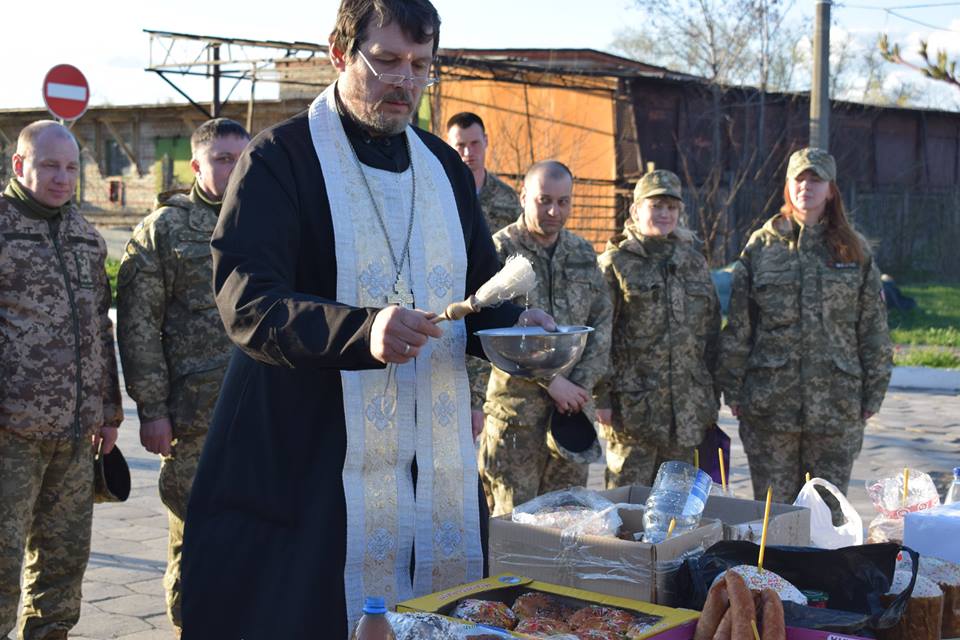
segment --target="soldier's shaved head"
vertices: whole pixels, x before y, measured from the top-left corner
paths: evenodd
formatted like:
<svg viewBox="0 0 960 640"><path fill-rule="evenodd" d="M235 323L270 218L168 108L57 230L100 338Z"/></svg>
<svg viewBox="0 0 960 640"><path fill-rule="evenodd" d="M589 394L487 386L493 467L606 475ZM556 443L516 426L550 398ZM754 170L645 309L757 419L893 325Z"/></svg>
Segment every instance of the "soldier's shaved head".
<svg viewBox="0 0 960 640"><path fill-rule="evenodd" d="M572 183L573 175L569 168L564 164L556 160L545 160L533 164L528 170L525 176L524 183L525 186L529 185L531 180L542 175L552 180L560 180L567 177Z"/></svg>
<svg viewBox="0 0 960 640"><path fill-rule="evenodd" d="M31 153L37 146L40 142L41 138L45 139L50 136L54 136L72 141L77 148L79 153L79 148L73 135L66 127L55 121L51 120L40 120L32 123L23 128L18 136L17 143L16 153L21 156L25 156Z"/></svg>

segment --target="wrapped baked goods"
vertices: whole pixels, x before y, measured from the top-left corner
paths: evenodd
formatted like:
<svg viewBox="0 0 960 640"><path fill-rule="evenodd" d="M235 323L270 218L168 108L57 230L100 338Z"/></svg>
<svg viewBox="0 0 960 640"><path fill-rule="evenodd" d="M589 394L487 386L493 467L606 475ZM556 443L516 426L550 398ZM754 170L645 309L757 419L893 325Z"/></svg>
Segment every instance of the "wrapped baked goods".
<svg viewBox="0 0 960 640"><path fill-rule="evenodd" d="M471 621L480 624L484 624L506 629L513 629L517 624L518 620L516 614L503 602L474 599L466 599L459 602L450 615L459 618Z"/></svg>
<svg viewBox="0 0 960 640"><path fill-rule="evenodd" d="M808 602L806 597L791 583L772 571L766 570L761 571L758 567L749 565L738 565L728 570L739 574L744 580L751 591L760 592L767 587L777 593L782 601L787 601L806 606ZM720 579L724 574L720 574L714 582Z"/></svg>
<svg viewBox="0 0 960 640"><path fill-rule="evenodd" d="M528 617L520 621L513 631L537 637L550 637L557 634L570 633L571 629L566 623L559 620L543 617Z"/></svg>
<svg viewBox="0 0 960 640"><path fill-rule="evenodd" d="M634 616L634 620L627 629L627 636L628 640L640 637L647 633L662 620L661 616L646 614L639 614Z"/></svg>
<svg viewBox="0 0 960 640"><path fill-rule="evenodd" d="M871 522L868 527L867 543L897 542L903 543L904 519L906 513L929 509L940 504L939 494L930 476L920 470L910 469L908 474L900 473L895 476L866 482L866 489L878 514ZM905 484L907 490L905 496L904 489Z"/></svg>
<svg viewBox="0 0 960 640"><path fill-rule="evenodd" d="M528 618L540 617L558 620L565 620L571 615L572 611L553 595L540 592L531 592L519 596L514 602L511 608L518 618L522 620Z"/></svg>
<svg viewBox="0 0 960 640"><path fill-rule="evenodd" d="M943 593L943 605L942 638L960 638L960 564L954 563L929 556L920 556L919 575L931 580L939 586Z"/></svg>
<svg viewBox="0 0 960 640"><path fill-rule="evenodd" d="M907 603L900 620L896 625L888 629L877 630L878 640L939 640L941 635L943 604L943 592L933 581L918 575L912 594ZM889 592L881 597L881 602L885 607L890 605L898 595L908 587L912 576L912 570L896 570Z"/></svg>
<svg viewBox="0 0 960 640"><path fill-rule="evenodd" d="M623 634L613 631L598 629L585 629L575 631L574 634L579 640L622 640Z"/></svg>
<svg viewBox="0 0 960 640"><path fill-rule="evenodd" d="M621 635L625 635L635 620L635 616L631 613L618 608L591 605L577 610L568 620L571 627L577 632L592 630L612 631Z"/></svg>

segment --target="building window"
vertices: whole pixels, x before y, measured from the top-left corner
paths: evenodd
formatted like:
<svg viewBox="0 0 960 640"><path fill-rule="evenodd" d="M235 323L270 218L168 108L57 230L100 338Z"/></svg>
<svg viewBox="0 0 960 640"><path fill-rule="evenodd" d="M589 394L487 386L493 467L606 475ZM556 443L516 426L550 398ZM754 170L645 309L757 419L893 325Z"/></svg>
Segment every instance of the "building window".
<svg viewBox="0 0 960 640"><path fill-rule="evenodd" d="M131 163L119 144L113 139L107 139L105 147L105 161L106 175L111 176L115 176L124 175L125 171Z"/></svg>

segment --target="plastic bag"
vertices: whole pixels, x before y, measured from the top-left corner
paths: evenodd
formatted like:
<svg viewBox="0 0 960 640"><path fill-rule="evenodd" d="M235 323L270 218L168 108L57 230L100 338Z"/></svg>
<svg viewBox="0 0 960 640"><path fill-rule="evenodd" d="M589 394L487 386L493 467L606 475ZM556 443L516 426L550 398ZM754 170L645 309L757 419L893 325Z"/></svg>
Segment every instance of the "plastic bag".
<svg viewBox="0 0 960 640"><path fill-rule="evenodd" d="M904 518L906 513L926 510L940 505L939 493L929 475L919 470L909 469L909 479L907 483L907 494L904 498L904 472L899 473L895 476L866 482L866 489L878 513L868 526L867 543L889 542L903 542Z"/></svg>
<svg viewBox="0 0 960 640"><path fill-rule="evenodd" d="M912 593L915 582L918 553L894 542L881 544L853 546L834 550L793 547L766 546L763 568L776 573L800 589L814 589L828 593L828 609L807 607L784 601L786 625L846 633L890 628L898 622ZM680 599L676 605L702 611L709 587L718 574L732 567L743 564L757 565L759 545L742 541L724 541L711 546L702 556L688 559L680 576ZM886 608L880 597L888 592L892 584L899 552L910 556L914 562L909 585Z"/></svg>
<svg viewBox="0 0 960 640"><path fill-rule="evenodd" d="M565 535L575 536L582 535L595 535L615 537L623 523L618 512L619 508L636 508L638 505L617 505L593 491L580 487L573 488L548 493L515 507L512 513L512 521L519 523L562 530Z"/></svg>
<svg viewBox="0 0 960 640"><path fill-rule="evenodd" d="M811 511L810 526L811 545L825 549L835 549L848 546L861 545L863 541L863 527L862 520L857 511L835 485L821 478L814 478L803 485L793 505L807 508ZM838 501L846 522L840 526L834 526L831 510L817 490L817 486L822 487L833 495Z"/></svg>

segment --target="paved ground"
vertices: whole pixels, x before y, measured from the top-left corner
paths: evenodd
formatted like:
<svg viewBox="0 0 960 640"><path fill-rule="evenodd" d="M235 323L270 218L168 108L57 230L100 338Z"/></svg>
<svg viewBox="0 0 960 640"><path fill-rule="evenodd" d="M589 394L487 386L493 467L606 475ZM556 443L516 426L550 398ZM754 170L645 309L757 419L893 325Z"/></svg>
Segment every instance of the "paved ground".
<svg viewBox="0 0 960 640"><path fill-rule="evenodd" d="M131 467L133 487L130 499L124 504L99 505L95 508L92 553L84 584L82 616L71 638L98 640L117 637L129 640L160 640L174 637L166 618L162 582L165 564L166 516L157 494L158 458L146 452L139 443L137 418L133 402L124 395L125 422L121 429L119 444ZM960 396L952 394L891 390L882 411L868 426L862 454L855 466L849 497L867 524L874 515L864 489L864 480L894 473L905 466L944 473L960 463ZM736 433L735 421L725 410L721 417L721 425L734 439L732 454L732 486L739 496L748 497L751 492L746 459ZM591 474L591 485L598 486L602 468L596 465Z"/></svg>

